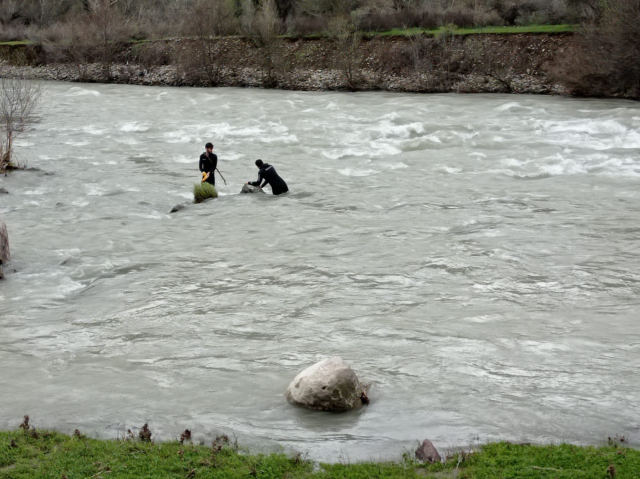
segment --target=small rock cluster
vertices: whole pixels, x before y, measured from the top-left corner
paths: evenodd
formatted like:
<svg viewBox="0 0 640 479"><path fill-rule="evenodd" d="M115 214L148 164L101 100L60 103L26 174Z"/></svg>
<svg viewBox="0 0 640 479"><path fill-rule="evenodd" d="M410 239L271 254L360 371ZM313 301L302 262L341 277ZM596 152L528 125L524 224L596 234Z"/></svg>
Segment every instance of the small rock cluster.
<svg viewBox="0 0 640 479"><path fill-rule="evenodd" d="M82 74L74 66L67 64L54 64L35 66L15 66L0 61L0 77L19 77L37 80L79 82L103 82L103 68L97 64L87 65ZM134 65L118 65L114 68L113 83L153 86L208 86L197 83L188 82L179 75L174 66L160 66L147 69ZM299 91L331 91L348 89L345 85L340 70L309 70L301 69L290 73L276 84L279 89ZM423 76L417 74L407 75L399 75L389 74L381 76L374 71L362 71L363 80L355 90L362 91L378 90L397 92L428 92L424 85L428 83ZM468 93L504 93L504 87L497 81L480 74L469 73L461 76L447 88L447 92ZM509 78L514 93L539 94L565 94L566 90L563 86L549 82L546 78L535 75L517 74ZM263 83L262 73L258 68L247 67L223 72L219 86L261 88Z"/></svg>

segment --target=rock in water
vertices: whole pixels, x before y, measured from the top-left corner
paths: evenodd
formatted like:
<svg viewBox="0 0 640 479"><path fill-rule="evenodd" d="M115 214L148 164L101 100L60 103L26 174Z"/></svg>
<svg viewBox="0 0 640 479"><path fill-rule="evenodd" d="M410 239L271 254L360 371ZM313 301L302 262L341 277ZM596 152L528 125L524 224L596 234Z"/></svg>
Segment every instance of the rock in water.
<svg viewBox="0 0 640 479"><path fill-rule="evenodd" d="M417 459L426 462L432 463L437 462L441 462L441 458L439 454L434 446L430 440L425 439L420 447L416 450L415 454Z"/></svg>
<svg viewBox="0 0 640 479"><path fill-rule="evenodd" d="M332 357L319 362L299 373L290 384L286 393L286 397L291 403L317 410L336 412L342 412L347 411L363 404L366 398L366 388L358 379L354 371L339 357Z"/></svg>
<svg viewBox="0 0 640 479"><path fill-rule="evenodd" d="M2 265L8 263L10 259L9 242L7 229L5 224L0 220L0 280L3 276L2 269Z"/></svg>
<svg viewBox="0 0 640 479"><path fill-rule="evenodd" d="M262 188L250 185L243 185L241 192L242 193L264 193L264 192Z"/></svg>
<svg viewBox="0 0 640 479"><path fill-rule="evenodd" d="M171 209L170 213L174 213L179 211L185 208L187 206L184 204L178 204Z"/></svg>
<svg viewBox="0 0 640 479"><path fill-rule="evenodd" d="M4 188L0 188L0 194L9 194L9 192Z"/></svg>

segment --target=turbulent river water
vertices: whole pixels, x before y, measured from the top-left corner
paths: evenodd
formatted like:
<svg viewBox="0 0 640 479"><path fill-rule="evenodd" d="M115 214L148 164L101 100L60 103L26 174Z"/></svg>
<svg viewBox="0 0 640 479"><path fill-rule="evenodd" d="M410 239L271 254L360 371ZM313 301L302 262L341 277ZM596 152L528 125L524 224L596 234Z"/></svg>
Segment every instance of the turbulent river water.
<svg viewBox="0 0 640 479"><path fill-rule="evenodd" d="M17 144L20 159L43 172L16 172L0 181L11 194L0 196L0 216L9 229L13 260L0 287L0 428L15 428L27 413L35 425L111 438L147 423L158 439L173 439L186 427L207 443L218 433L236 433L241 445L255 451L298 450L317 460L394 459L426 437L442 449L493 440L599 443L618 433L640 442L640 105L631 102L522 96L302 93L240 89L190 89L68 84L48 84L44 116ZM372 388L370 406L341 415L307 411L288 405L282 394L298 371L330 355L341 355ZM213 141L228 185L220 185L220 198L169 215L172 206L190 200L192 186L199 179L198 158L206 141ZM244 181L257 179L256 158L273 163L292 191L284 197L238 194Z"/></svg>

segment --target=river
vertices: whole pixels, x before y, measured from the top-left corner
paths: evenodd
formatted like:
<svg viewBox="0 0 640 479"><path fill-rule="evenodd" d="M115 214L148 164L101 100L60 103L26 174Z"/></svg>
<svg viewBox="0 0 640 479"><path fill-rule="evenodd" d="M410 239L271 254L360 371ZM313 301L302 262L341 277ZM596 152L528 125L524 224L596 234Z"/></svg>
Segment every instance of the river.
<svg viewBox="0 0 640 479"><path fill-rule="evenodd" d="M112 438L148 423L156 439L175 439L186 427L207 443L219 433L232 433L251 451L299 451L318 461L395 459L427 437L443 450L493 440L599 443L618 433L640 444L640 105L633 102L510 95L420 95L381 93L303 93L241 89L198 89L52 83L47 86L44 117L17 142L18 158L43 172L16 172L0 181L11 194L0 196L0 216L9 228L13 260L0 287L0 428L15 428L28 413L34 425ZM338 354L371 386L371 405L339 416L291 407L282 396L294 375L314 362ZM220 185L220 198L169 215L172 206L190 200L192 186L199 179L198 158L206 141L213 141L227 185ZM238 194L244 182L257 179L256 158L273 164L292 190L284 197Z"/></svg>

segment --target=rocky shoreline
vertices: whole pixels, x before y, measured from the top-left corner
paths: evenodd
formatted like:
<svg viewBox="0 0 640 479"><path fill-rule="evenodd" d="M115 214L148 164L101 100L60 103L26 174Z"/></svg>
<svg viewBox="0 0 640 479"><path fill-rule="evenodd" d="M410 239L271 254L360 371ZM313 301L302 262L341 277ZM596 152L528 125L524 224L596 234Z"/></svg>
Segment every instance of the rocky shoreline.
<svg viewBox="0 0 640 479"><path fill-rule="evenodd" d="M470 55L479 37L460 40L458 45L440 54L440 61L446 60L446 70L440 65L422 69L389 63L388 57L397 56L398 48L405 48L410 39L383 38L365 42L359 46L362 57L357 73L357 82L346 82L344 70L339 67L340 52L329 39L286 41L280 53L283 66L274 70L270 88L299 91L330 91L334 90L408 92L415 93L508 93L565 95L569 93L563 85L555 81L550 71L571 40L571 35L516 34L512 35L482 35L485 50L496 48L495 58L467 63L465 68L452 69L450 64ZM215 85L205 77L190 74L180 61L166 61L194 45L187 40L173 40L153 43L166 50L160 60L142 61L132 53L132 46L119 54L118 61L110 66L111 78L105 79L104 65L97 62L77 63L54 61L46 55L29 65L16 64L8 50L0 50L0 77L20 77L37 80L160 86L178 86L265 87L264 73L260 52L245 39L218 39L215 47L224 53L224 59L218 61ZM494 70L481 68L483 61L492 65Z"/></svg>
<svg viewBox="0 0 640 479"><path fill-rule="evenodd" d="M0 67L0 77L11 78L20 77L33 80L93 83L107 83L152 86L186 86L201 87L209 85L191 83L181 78L175 66L162 66L146 69L139 65L115 65L112 80L105 82L102 78L102 67L98 64L85 65L86 75L81 76L73 66L66 64L56 64L36 66L16 66L1 62ZM298 91L333 91L346 90L339 70L296 70L277 82L275 89ZM429 79L424 75L401 76L397 75L387 75L380 80L375 71L364 70L365 83L354 91L380 91L418 93L425 92L424 84ZM546 78L535 75L515 74L508 77L513 89L508 93L565 95L569 93L563 85L551 82ZM503 85L498 81L481 74L466 74L456 81L444 92L459 93L505 93ZM223 70L218 87L262 87L262 74L261 69L246 67L239 70Z"/></svg>

